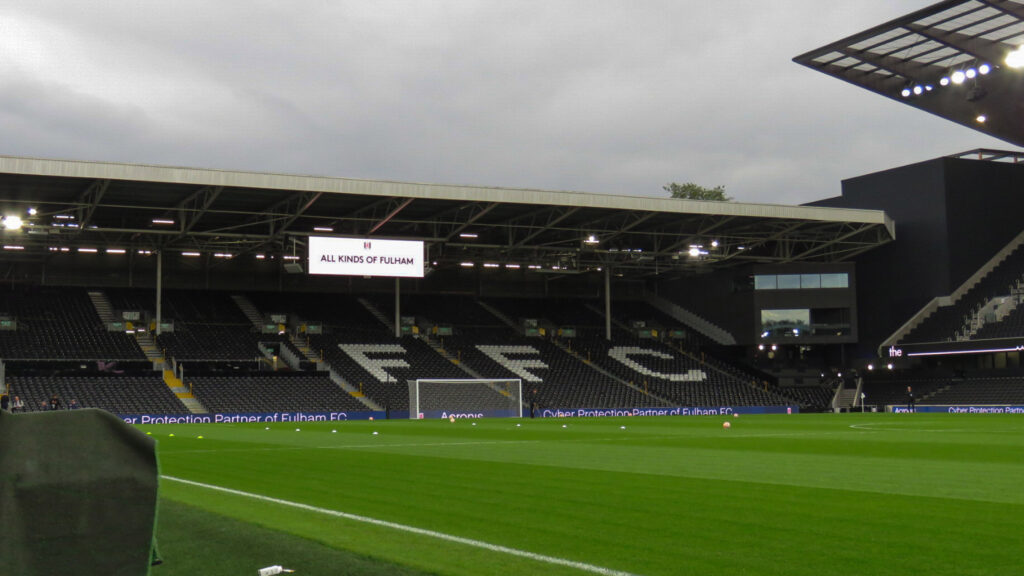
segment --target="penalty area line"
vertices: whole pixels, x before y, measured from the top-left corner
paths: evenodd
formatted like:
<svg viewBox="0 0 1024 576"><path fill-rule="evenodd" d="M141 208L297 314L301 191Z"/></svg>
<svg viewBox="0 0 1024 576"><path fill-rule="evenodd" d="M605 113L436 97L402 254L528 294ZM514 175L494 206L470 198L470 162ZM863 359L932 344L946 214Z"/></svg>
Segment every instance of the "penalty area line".
<svg viewBox="0 0 1024 576"><path fill-rule="evenodd" d="M319 507L214 485L163 475L161 479L256 500L377 526L460 544L549 564L568 567L604 576L637 576L630 573L576 561L540 554L421 528L349 513Z"/></svg>

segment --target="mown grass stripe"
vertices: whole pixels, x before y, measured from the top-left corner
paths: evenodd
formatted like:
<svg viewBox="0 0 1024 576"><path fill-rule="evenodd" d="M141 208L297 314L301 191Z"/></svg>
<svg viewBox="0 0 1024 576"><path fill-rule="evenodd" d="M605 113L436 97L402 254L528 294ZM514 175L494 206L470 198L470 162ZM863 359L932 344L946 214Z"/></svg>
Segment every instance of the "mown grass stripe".
<svg viewBox="0 0 1024 576"><path fill-rule="evenodd" d="M554 565L564 566L603 576L637 576L630 573L585 563L531 552L416 527L354 514L319 507L195 481L164 475L161 479L280 505L401 531L465 545Z"/></svg>

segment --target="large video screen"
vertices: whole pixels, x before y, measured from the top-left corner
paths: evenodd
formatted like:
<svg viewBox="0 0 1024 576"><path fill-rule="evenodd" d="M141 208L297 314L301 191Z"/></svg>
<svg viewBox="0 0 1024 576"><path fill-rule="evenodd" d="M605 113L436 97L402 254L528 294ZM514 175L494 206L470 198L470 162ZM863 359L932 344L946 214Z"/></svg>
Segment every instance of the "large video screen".
<svg viewBox="0 0 1024 576"><path fill-rule="evenodd" d="M344 275L423 278L424 274L424 243L420 241L410 241L321 237L309 237L309 274L330 275Z"/></svg>

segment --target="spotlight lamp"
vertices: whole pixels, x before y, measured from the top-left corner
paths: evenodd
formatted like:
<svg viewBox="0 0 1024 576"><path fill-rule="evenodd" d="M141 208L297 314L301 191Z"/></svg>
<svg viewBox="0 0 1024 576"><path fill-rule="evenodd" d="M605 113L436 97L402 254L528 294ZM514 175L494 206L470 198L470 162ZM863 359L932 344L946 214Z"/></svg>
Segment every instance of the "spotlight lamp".
<svg viewBox="0 0 1024 576"><path fill-rule="evenodd" d="M1016 50L1008 53L1004 61L1007 66L1011 68L1018 69L1024 66L1024 45L1020 45Z"/></svg>
<svg viewBox="0 0 1024 576"><path fill-rule="evenodd" d="M967 77L964 71L958 70L951 74L951 79L952 83L957 85L961 84L965 81Z"/></svg>
<svg viewBox="0 0 1024 576"><path fill-rule="evenodd" d="M939 81L940 86L948 86L950 83L950 78L947 76L943 76Z"/></svg>
<svg viewBox="0 0 1024 576"><path fill-rule="evenodd" d="M978 73L983 74L981 75L986 75L991 71L991 67L989 64L985 63L986 64L981 64L978 68Z"/></svg>
<svg viewBox="0 0 1024 576"><path fill-rule="evenodd" d="M2 218L2 227L6 230L19 230L22 226L22 219L18 216L13 215L9 215Z"/></svg>

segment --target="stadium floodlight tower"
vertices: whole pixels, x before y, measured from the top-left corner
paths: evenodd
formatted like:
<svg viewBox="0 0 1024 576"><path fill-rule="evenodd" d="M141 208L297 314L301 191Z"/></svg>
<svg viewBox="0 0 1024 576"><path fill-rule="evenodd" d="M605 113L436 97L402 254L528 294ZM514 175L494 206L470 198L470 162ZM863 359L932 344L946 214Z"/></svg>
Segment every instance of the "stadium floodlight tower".
<svg viewBox="0 0 1024 576"><path fill-rule="evenodd" d="M409 379L409 397L410 419L450 418L522 417L523 411L522 386L521 379Z"/></svg>

